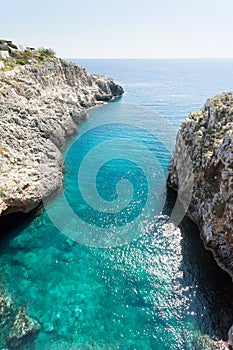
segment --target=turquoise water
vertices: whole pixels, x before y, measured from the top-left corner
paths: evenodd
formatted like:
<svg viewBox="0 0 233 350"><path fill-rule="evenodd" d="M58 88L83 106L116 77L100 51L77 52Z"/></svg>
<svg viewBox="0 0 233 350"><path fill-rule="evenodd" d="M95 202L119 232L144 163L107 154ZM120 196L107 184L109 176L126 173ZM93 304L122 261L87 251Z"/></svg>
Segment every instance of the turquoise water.
<svg viewBox="0 0 233 350"><path fill-rule="evenodd" d="M233 61L172 61L89 60L79 62L94 72L112 76L124 86L126 93L122 100L91 110L89 119L80 126L80 137L71 140L64 150L65 164L64 195L79 220L67 215L61 193L47 207L27 217L22 217L17 225L13 221L6 218L1 221L1 232L0 267L1 275L18 305L27 303L27 312L41 323L41 331L29 348L37 350L64 349L108 349L147 350L200 349L200 337L206 334L215 339L224 337L232 321L232 284L230 278L217 267L210 254L204 250L196 226L185 217L178 229L167 223L175 200L173 192L169 191L165 205L165 178L176 133L180 123L188 112L201 106L207 97L223 90L230 90L233 85ZM92 150L96 150L90 157L89 163L83 167L83 178L77 178L77 171L82 167L82 161ZM93 175L98 166L96 185L93 188ZM4 334L1 334L0 348L4 346ZM110 226L111 236L103 234ZM136 106L151 108L153 113ZM127 213L119 210L127 207ZM122 196L123 200L113 205ZM131 143L122 148L126 141ZM106 201L110 208L105 210Z"/></svg>

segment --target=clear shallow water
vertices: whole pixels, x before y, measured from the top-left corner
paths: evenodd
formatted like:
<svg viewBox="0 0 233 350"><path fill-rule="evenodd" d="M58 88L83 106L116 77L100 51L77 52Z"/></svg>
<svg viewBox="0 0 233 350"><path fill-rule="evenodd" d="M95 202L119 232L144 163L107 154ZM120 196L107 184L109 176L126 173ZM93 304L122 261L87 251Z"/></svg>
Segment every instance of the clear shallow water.
<svg viewBox="0 0 233 350"><path fill-rule="evenodd" d="M28 313L39 320L42 326L40 334L30 349L146 349L161 350L192 349L201 335L207 334L214 338L223 337L232 321L232 285L229 277L218 269L210 254L203 249L196 226L186 218L182 223L180 230L166 224L174 200L171 192L163 212L156 220L144 217L143 227L135 226L136 239L121 247L109 248L95 248L76 243L65 236L53 225L47 214L43 209L35 215L23 220L16 228L13 223L5 220L1 222L2 239L1 244L0 267L1 275L19 305L26 302ZM97 120L102 124L116 119L121 124L132 107L118 107L124 103L137 104L151 108L171 122L176 131L164 133L164 128L158 128L159 120L149 113L144 121L145 128L151 130L155 127L160 138L172 146L178 126L188 112L201 106L206 98L222 90L230 90L233 85L233 62L227 61L99 61L78 61L94 72L112 76L124 86L126 93L121 100L102 108L93 109L90 113L90 117L80 128L80 133L95 126ZM121 167L111 164L99 174L100 191L105 198L114 199L114 187L107 179L118 175L119 170L130 170L121 163ZM66 159L65 186L68 198L80 211L80 197L71 196L74 192L71 173L72 169L77 170L78 155L73 152ZM159 148L156 138L152 145L148 143L147 148L159 150L160 157L159 162L165 172L169 163L169 155ZM102 130L97 130L86 143L90 148L105 136ZM86 186L91 185L89 177L93 171L95 162L103 157L103 151L98 156L89 173L87 167L85 175ZM59 213L61 203L59 195L50 205ZM157 193L164 193L164 185L160 180L157 186ZM136 120L140 122L141 115L135 107ZM145 152L138 148L135 152L145 157ZM124 132L121 139L128 138L129 129ZM107 134L112 139L114 132L111 128ZM76 226L74 231L83 233L80 227ZM116 150L116 144L112 144L112 151Z"/></svg>

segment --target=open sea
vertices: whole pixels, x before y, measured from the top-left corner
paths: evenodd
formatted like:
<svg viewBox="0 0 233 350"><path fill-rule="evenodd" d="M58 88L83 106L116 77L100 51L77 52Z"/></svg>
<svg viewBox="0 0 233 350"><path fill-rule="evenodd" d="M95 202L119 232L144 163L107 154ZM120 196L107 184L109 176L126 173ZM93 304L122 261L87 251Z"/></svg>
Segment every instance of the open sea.
<svg viewBox="0 0 233 350"><path fill-rule="evenodd" d="M125 95L116 101L90 110L88 119L80 125L79 132L64 148L64 189L43 208L25 217L20 217L17 222L8 218L1 219L0 275L18 306L25 305L28 314L39 321L41 329L37 337L22 345L18 350L118 350L209 350L208 339L226 339L227 332L233 321L233 291L231 279L217 266L210 253L204 250L196 225L181 215L179 228L169 221L176 198L176 193L166 190L166 177L177 132L181 123L191 111L200 109L207 99L223 91L233 91L233 60L107 60L73 59L73 61L93 73L109 76L124 87ZM0 349L6 348L4 331L0 329Z"/></svg>

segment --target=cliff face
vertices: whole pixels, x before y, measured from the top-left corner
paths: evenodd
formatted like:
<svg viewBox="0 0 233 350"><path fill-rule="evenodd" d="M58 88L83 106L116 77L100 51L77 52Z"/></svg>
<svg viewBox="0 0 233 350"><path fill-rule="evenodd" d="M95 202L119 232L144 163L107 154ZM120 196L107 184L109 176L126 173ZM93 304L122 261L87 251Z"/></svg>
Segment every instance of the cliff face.
<svg viewBox="0 0 233 350"><path fill-rule="evenodd" d="M62 157L59 149L64 145L66 139L76 133L78 123L87 117L86 109L103 102L111 100L122 95L123 89L112 80L104 77L90 74L84 69L80 68L76 65L55 58L46 60L41 65L35 64L29 64L4 72L0 72L0 214L19 211L26 212L30 211L40 203L42 198L47 197L60 188L62 181Z"/></svg>
<svg viewBox="0 0 233 350"><path fill-rule="evenodd" d="M189 215L198 225L206 248L212 251L217 263L233 277L233 93L223 93L212 99L209 99L200 112L191 113L187 119L182 124L180 130L177 136L176 145L171 165L169 172L168 185L176 189L182 187L182 173L189 155L191 159L194 178L194 184L191 202L189 208Z"/></svg>

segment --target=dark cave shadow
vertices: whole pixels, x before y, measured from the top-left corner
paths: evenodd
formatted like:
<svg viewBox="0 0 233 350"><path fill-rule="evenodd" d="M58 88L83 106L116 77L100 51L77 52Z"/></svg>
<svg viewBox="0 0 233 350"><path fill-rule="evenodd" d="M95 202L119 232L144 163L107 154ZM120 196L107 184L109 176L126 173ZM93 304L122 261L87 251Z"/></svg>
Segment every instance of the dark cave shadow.
<svg viewBox="0 0 233 350"><path fill-rule="evenodd" d="M204 243L200 237L200 233L197 225L186 215L183 219L179 226L182 234L182 255L183 259L181 267L183 274L183 285L187 287L191 285L195 285L195 299L190 301L190 311L194 312L196 320L202 332L214 338L218 338L227 339L227 333L229 328L233 323L233 284L230 276L218 266L213 257L212 253L204 248ZM164 214L169 215L173 209L177 196L176 192L168 187L166 202L164 209ZM194 301L198 299L198 303Z"/></svg>
<svg viewBox="0 0 233 350"><path fill-rule="evenodd" d="M42 206L38 206L37 208L28 213L13 213L6 215L0 216L0 248L2 250L6 244L7 247L9 242L15 237L23 230L27 228L31 223L40 213L43 208Z"/></svg>

